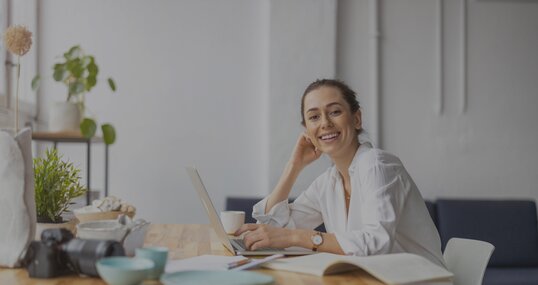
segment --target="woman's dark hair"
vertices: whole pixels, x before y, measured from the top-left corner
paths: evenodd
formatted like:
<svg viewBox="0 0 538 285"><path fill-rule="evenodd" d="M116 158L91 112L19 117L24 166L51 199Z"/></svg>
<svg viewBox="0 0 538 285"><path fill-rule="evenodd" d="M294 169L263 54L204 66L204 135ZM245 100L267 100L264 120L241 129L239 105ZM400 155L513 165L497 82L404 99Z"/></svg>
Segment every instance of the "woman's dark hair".
<svg viewBox="0 0 538 285"><path fill-rule="evenodd" d="M343 82L338 80L332 79L318 79L310 84L305 90L302 96L301 103L301 115L302 119L301 124L305 127L304 108L304 102L306 95L312 91L317 89L321 87L333 87L338 89L342 94L344 99L348 104L350 108L352 114L359 110L360 106L355 93L352 89Z"/></svg>

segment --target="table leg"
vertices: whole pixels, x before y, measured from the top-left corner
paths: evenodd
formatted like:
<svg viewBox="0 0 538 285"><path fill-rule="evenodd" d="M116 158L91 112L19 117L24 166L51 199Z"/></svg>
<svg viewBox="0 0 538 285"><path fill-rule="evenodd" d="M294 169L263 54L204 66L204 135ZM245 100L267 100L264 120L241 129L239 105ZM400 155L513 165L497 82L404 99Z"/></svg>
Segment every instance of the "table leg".
<svg viewBox="0 0 538 285"><path fill-rule="evenodd" d="M108 182L109 164L109 151L108 144L105 144L105 197L108 197Z"/></svg>

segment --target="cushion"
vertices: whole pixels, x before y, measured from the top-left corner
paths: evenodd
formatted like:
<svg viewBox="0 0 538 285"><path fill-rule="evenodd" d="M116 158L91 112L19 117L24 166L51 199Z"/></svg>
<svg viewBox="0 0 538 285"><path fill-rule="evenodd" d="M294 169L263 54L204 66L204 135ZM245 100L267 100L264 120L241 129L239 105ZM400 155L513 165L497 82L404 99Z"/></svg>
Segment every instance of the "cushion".
<svg viewBox="0 0 538 285"><path fill-rule="evenodd" d="M538 268L497 268L488 268L485 273L483 281L483 285L534 285L538 284Z"/></svg>
<svg viewBox="0 0 538 285"><path fill-rule="evenodd" d="M259 202L263 198L241 197L227 197L226 200L225 210L244 211L245 213L245 223L256 223L256 221L252 216L252 210L254 205Z"/></svg>
<svg viewBox="0 0 538 285"><path fill-rule="evenodd" d="M438 228L440 233L443 250L450 238L455 237L483 240L493 244L495 248L488 266L505 267L527 267L538 265L538 237L536 205L534 201L526 200L468 200L440 199L436 202L437 208Z"/></svg>
<svg viewBox="0 0 538 285"><path fill-rule="evenodd" d="M432 219L432 220L437 228L438 228L438 224L436 211L436 207L435 203L431 201L425 200L425 203L428 211Z"/></svg>

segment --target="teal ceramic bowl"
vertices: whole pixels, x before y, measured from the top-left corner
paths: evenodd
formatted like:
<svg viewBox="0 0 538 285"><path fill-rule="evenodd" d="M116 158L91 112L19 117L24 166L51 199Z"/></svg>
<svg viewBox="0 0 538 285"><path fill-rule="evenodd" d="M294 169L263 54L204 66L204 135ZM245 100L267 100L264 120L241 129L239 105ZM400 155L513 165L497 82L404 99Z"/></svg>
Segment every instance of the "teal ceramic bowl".
<svg viewBox="0 0 538 285"><path fill-rule="evenodd" d="M154 262L148 259L142 258L116 257L101 258L97 263L97 270L101 278L109 285L133 285L140 284L154 267Z"/></svg>

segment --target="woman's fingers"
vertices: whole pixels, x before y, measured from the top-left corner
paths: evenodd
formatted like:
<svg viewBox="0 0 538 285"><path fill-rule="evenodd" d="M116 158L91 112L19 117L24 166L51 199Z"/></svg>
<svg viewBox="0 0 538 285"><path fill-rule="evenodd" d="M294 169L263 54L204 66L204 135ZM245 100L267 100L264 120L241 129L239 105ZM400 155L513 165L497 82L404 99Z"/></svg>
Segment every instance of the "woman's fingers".
<svg viewBox="0 0 538 285"><path fill-rule="evenodd" d="M247 233L243 238L243 241L247 249L248 249L252 250L252 246L257 243L264 241L266 241L263 243L267 243L269 239L267 235L259 229Z"/></svg>
<svg viewBox="0 0 538 285"><path fill-rule="evenodd" d="M244 224L233 234L236 236L238 236L247 231L253 231L257 229L260 225L261 224L254 224L246 223L248 224Z"/></svg>
<svg viewBox="0 0 538 285"><path fill-rule="evenodd" d="M252 244L249 248L249 250L253 250L253 251L258 249L265 248L271 247L270 246L270 244L268 240L264 239L260 239Z"/></svg>

